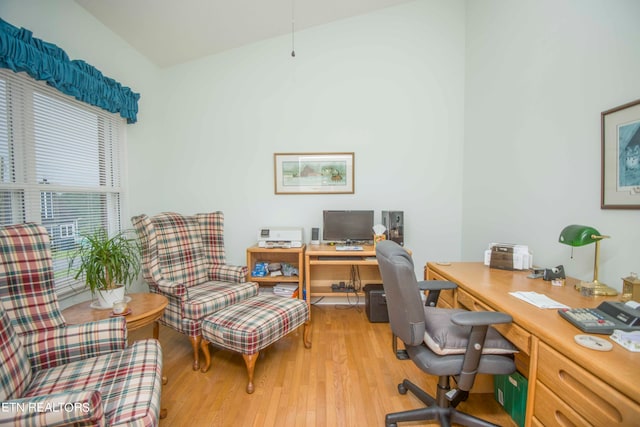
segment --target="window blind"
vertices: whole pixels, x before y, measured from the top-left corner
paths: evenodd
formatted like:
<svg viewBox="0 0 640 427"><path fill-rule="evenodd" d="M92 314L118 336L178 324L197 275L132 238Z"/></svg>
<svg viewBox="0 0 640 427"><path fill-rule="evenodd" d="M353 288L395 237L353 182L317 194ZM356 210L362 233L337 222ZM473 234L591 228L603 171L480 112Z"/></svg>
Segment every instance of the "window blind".
<svg viewBox="0 0 640 427"><path fill-rule="evenodd" d="M45 227L50 235L57 291L61 296L84 288L83 284L74 282L68 269L69 257L82 241L82 236L102 227L111 235L121 230L122 178L125 131L125 120L114 114L78 101L32 79L24 73L15 73L2 69L0 73L0 223L4 225L25 222L37 222Z"/></svg>

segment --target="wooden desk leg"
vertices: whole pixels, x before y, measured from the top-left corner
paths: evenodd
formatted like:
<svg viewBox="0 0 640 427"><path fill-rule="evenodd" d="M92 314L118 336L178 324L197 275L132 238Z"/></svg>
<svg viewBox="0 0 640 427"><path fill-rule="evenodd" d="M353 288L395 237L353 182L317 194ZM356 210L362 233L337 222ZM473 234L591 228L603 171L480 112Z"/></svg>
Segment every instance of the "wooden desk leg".
<svg viewBox="0 0 640 427"><path fill-rule="evenodd" d="M159 339L159 328L160 324L158 319L154 322L153 331L153 338L157 340Z"/></svg>

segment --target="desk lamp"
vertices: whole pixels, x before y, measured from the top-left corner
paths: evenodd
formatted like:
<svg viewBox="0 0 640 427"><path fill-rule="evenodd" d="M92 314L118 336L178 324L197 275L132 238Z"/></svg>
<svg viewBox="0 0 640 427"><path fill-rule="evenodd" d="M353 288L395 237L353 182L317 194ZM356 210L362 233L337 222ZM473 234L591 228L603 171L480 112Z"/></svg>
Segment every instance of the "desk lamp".
<svg viewBox="0 0 640 427"><path fill-rule="evenodd" d="M559 237L559 242L574 247L584 246L595 242L594 276L593 274L594 295L598 296L607 295L617 295L617 291L614 289L598 281L599 249L600 241L605 238L609 238L610 236L601 235L597 230L591 227L582 225L569 225L562 230ZM578 283L577 287L581 286Z"/></svg>

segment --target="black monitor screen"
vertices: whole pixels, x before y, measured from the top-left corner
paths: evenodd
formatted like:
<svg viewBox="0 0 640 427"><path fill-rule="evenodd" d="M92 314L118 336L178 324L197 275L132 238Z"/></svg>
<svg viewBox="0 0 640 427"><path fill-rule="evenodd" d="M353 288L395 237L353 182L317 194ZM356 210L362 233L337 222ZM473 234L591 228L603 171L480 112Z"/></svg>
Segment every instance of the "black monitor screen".
<svg viewBox="0 0 640 427"><path fill-rule="evenodd" d="M373 234L372 228L373 226L373 210L325 210L323 213L323 240L330 242L343 242L352 241L356 242L363 241L371 241Z"/></svg>

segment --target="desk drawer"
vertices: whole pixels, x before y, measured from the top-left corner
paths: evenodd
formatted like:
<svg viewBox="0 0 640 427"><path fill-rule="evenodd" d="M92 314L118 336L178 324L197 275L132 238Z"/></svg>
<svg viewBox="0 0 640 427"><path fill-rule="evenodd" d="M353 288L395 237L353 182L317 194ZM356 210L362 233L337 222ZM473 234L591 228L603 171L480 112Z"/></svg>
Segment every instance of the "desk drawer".
<svg viewBox="0 0 640 427"><path fill-rule="evenodd" d="M640 406L636 403L589 372L576 364L546 344L541 342L539 346L538 369L538 381L542 383L570 407L594 425L608 426L615 425L635 425L640 417ZM542 412L548 411L544 405L538 406L537 401L539 390L545 390L536 383L536 402L534 411L537 417L542 420Z"/></svg>
<svg viewBox="0 0 640 427"><path fill-rule="evenodd" d="M453 308L455 307L455 303L454 290L442 290L439 295L438 302L438 307L447 308Z"/></svg>
<svg viewBox="0 0 640 427"><path fill-rule="evenodd" d="M425 264L424 271L424 280L449 280L444 278L444 277L430 269Z"/></svg>
<svg viewBox="0 0 640 427"><path fill-rule="evenodd" d="M518 348L522 352L529 356L531 348L531 334L518 325L512 323L510 324L505 324L493 325L493 327ZM476 299L471 295L462 289L458 289L457 294L457 301L460 306L471 311L496 311Z"/></svg>
<svg viewBox="0 0 640 427"><path fill-rule="evenodd" d="M565 402L563 401L547 387L539 382L537 382L536 387L534 407L535 407L535 417L540 423L546 427L587 426L591 425Z"/></svg>

